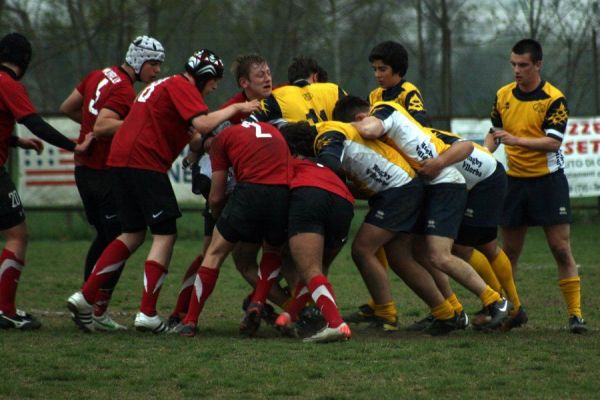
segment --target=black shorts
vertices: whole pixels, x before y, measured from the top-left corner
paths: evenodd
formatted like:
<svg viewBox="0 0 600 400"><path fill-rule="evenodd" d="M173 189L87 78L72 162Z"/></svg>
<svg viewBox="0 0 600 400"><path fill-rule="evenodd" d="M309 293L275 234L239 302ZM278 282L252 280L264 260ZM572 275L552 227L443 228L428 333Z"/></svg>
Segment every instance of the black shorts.
<svg viewBox="0 0 600 400"><path fill-rule="evenodd" d="M265 241L270 245L278 246L286 242L287 236L287 229L289 194L288 186L278 185L267 185L238 182L228 200L215 226L226 240L233 243L240 241L254 243Z"/></svg>
<svg viewBox="0 0 600 400"><path fill-rule="evenodd" d="M507 178L503 165L498 162L498 167L492 175L483 181L474 186L468 193L462 224L466 225L482 227L496 227L500 224L503 211L504 200L506 195L507 185Z"/></svg>
<svg viewBox="0 0 600 400"><path fill-rule="evenodd" d="M422 204L424 191L424 186L421 180L416 178L409 183L401 187L387 189L369 198L369 211L365 218L365 222L394 233L405 232L410 233L414 230Z"/></svg>
<svg viewBox="0 0 600 400"><path fill-rule="evenodd" d="M313 187L300 187L291 191L290 199L288 225L288 238L300 233L316 233L324 236L324 243L325 247L334 249L342 247L346 241L354 213L352 203L345 199L335 194L325 190Z"/></svg>
<svg viewBox="0 0 600 400"><path fill-rule="evenodd" d="M167 174L154 171L131 168L112 168L110 172L113 184L113 191L119 219L123 232L129 233L144 230L148 227L179 218L181 215L173 189Z"/></svg>
<svg viewBox="0 0 600 400"><path fill-rule="evenodd" d="M572 219L567 178L561 170L545 176L534 178L520 178L508 177L508 184L507 195L505 199L501 225L509 227L520 226L542 226L564 224L570 224Z"/></svg>
<svg viewBox="0 0 600 400"><path fill-rule="evenodd" d="M5 230L16 226L22 223L25 219L25 213L18 193L13 183L4 166L0 167L0 230Z"/></svg>
<svg viewBox="0 0 600 400"><path fill-rule="evenodd" d="M476 185L468 192L466 205L461 225L455 243L467 246L479 246L490 242L497 238L497 228L501 220L504 201L507 183L506 173L502 164L498 163L495 172L490 176Z"/></svg>
<svg viewBox="0 0 600 400"><path fill-rule="evenodd" d="M456 239L463 215L467 198L467 192L465 184L445 183L431 185L425 185L423 206L419 215L415 233L430 236L428 235L447 237Z"/></svg>
<svg viewBox="0 0 600 400"><path fill-rule="evenodd" d="M112 191L112 179L109 170L102 170L94 169L83 166L77 166L75 169L75 177L76 183L84 208L88 222L93 226L119 224L117 216L117 209Z"/></svg>

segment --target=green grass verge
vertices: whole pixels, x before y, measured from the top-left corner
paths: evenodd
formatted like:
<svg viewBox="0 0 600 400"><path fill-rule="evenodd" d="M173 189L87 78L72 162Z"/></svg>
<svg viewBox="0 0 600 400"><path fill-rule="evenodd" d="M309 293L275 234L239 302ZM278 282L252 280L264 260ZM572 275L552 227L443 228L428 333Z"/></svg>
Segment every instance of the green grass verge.
<svg viewBox="0 0 600 400"><path fill-rule="evenodd" d="M600 301L595 295L600 289L600 265L597 254L600 231L593 225L574 225L572 244L583 282L583 305L591 330L586 336L576 336L566 332L566 311L557 283L556 268L539 229L532 229L528 237L518 277L519 290L530 317L527 327L504 334L484 334L470 330L454 333L447 337L432 338L404 331L388 334L374 333L363 327L352 326L354 337L350 342L325 345L308 345L292 339L282 338L270 327L262 327L256 339L242 339L237 332L241 314L240 303L249 290L228 259L224 266L218 284L201 317L199 335L193 339L137 333L131 330L122 333L85 335L77 330L66 314L65 300L81 284L82 264L88 243L82 240L32 240L28 254L27 266L22 276L18 299L20 308L37 311L45 326L38 332L0 331L0 399L31 398L55 399L70 398L217 398L271 399L288 398L333 399L462 398L595 398L597 377L600 366L600 342L595 322L600 319ZM141 296L143 260L148 249L147 244L128 261L111 307L116 319L130 326ZM367 292L351 260L348 245L335 263L330 274L342 312L349 312L367 299ZM200 239L185 239L177 242L170 273L162 291L158 309L167 315L175 301L182 273L201 247ZM426 307L395 277L391 277L394 296L399 307L401 324L405 326L426 313ZM179 226L190 230L190 237L198 236L202 226L199 216L190 215L183 218ZM480 306L476 299L455 284L455 288L468 311L475 312ZM36 221L30 214L30 225L34 239L41 223L60 228L60 221ZM91 235L81 223L77 223L86 235ZM361 221L357 215L354 227Z"/></svg>

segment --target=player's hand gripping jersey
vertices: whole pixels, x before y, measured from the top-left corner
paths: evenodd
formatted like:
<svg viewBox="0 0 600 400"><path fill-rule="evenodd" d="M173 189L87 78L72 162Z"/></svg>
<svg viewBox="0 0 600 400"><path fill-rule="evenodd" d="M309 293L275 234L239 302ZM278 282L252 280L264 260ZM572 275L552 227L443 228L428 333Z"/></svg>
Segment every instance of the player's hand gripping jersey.
<svg viewBox="0 0 600 400"><path fill-rule="evenodd" d="M320 155L332 155L341 161L342 168L346 175L358 189L370 195L378 193L388 189L400 187L407 184L413 180L415 173L406 160L394 149L381 141L364 139L351 124L335 121L328 121L315 124L317 135L315 141L315 154Z"/></svg>
<svg viewBox="0 0 600 400"><path fill-rule="evenodd" d="M515 82L509 84L499 89L497 93L491 116L493 126L501 128L517 137L538 138L547 136L562 142L568 119L568 110L565 97L562 92L549 83L544 81L531 93L524 93L519 90ZM520 146L505 146L508 164L507 175L514 177L536 177L543 176L564 168L564 160L561 150L547 153L528 149Z"/></svg>
<svg viewBox="0 0 600 400"><path fill-rule="evenodd" d="M310 84L305 81L299 83L287 85L274 89L271 96L261 101L261 111L253 113L251 118L256 121L269 123L278 126L288 123L303 121L307 121L312 124L323 121L331 120L333 110L337 101L346 94L339 86L333 83L314 83Z"/></svg>
<svg viewBox="0 0 600 400"><path fill-rule="evenodd" d="M375 104L371 110L371 115L382 121L384 128L385 135L381 139L402 153L412 168L418 171L420 167L420 162L427 159L436 157L450 147L432 134L428 129L420 125L403 107L396 103L390 102L381 102ZM425 181L426 184L453 183L465 183L465 180L460 172L454 166L449 166L442 169L440 173L435 178Z"/></svg>
<svg viewBox="0 0 600 400"><path fill-rule="evenodd" d="M120 67L115 66L93 71L82 80L77 87L77 91L83 96L82 118L78 143L82 142L87 134L93 131L94 125L101 109L106 108L115 112L123 119L127 116L135 97L133 82L127 73ZM88 152L74 155L76 164L96 169L107 169L106 162L110 149L112 137L100 137L93 141Z"/></svg>
<svg viewBox="0 0 600 400"><path fill-rule="evenodd" d="M466 182L467 190L471 189L478 183L491 176L496 170L498 162L488 149L474 142L474 148L471 154L464 160L454 165L462 174ZM428 128L429 131L446 144L451 145L456 142L466 140L455 133Z"/></svg>
<svg viewBox="0 0 600 400"><path fill-rule="evenodd" d="M402 79L400 83L393 87L386 89L379 87L371 91L369 95L369 103L373 105L379 102L395 102L404 107L412 117L422 125L425 126L429 125L429 120L420 91L418 89L415 85Z"/></svg>

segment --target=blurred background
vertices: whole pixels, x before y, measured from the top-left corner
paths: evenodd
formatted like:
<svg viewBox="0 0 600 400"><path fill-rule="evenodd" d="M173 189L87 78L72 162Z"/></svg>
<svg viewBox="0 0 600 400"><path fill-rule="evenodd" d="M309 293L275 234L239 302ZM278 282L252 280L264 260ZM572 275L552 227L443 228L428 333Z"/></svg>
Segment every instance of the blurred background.
<svg viewBox="0 0 600 400"><path fill-rule="evenodd" d="M163 76L180 72L185 61L196 49L207 47L220 55L228 67L236 55L256 51L269 60L275 83L285 83L288 64L293 57L300 54L313 57L328 70L330 80L338 83L351 93L364 97L376 86L367 57L373 45L385 40L397 40L409 50L409 68L406 78L421 88L428 111L436 127L447 128L451 118L464 117L479 118L488 116L497 88L513 80L509 60L511 46L522 37L533 37L540 41L544 49L543 77L559 87L567 97L572 116L600 115L598 74L597 35L600 20L597 0L408 0L400 1L378 0L198 0L194 1L152 0L0 0L0 32L18 31L28 36L34 47L33 61L25 82L36 106L44 113L56 113L60 103L86 73L93 69L122 63L129 43L136 35L146 34L156 37L165 45L167 57L162 72ZM232 75L227 73L219 88L208 100L210 106L217 107L237 90Z"/></svg>

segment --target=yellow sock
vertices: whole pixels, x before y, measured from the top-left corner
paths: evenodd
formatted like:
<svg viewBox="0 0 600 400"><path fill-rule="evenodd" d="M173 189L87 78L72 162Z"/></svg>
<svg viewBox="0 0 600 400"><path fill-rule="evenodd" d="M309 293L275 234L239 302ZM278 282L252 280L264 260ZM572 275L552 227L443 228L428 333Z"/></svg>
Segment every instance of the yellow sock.
<svg viewBox="0 0 600 400"><path fill-rule="evenodd" d="M521 305L512 271L512 266L508 257L501 248L498 255L491 263L491 266L503 289L507 297L513 304L514 310L519 310Z"/></svg>
<svg viewBox="0 0 600 400"><path fill-rule="evenodd" d="M450 304L453 309L455 313L459 314L463 311L463 307L459 300L458 299L455 293L452 294L452 295L445 300L446 301Z"/></svg>
<svg viewBox="0 0 600 400"><path fill-rule="evenodd" d="M445 301L431 309L431 313L434 318L441 320L447 320L453 318L455 314L455 311L452 305L448 300L443 300Z"/></svg>
<svg viewBox="0 0 600 400"><path fill-rule="evenodd" d="M377 250L376 255L376 257L378 260L383 266L386 271L389 267L389 265L386 256L385 251L383 247L381 247Z"/></svg>
<svg viewBox="0 0 600 400"><path fill-rule="evenodd" d="M581 318L582 316L580 298L580 276L574 276L576 277L567 278L559 280L559 285L564 298L567 305L567 308L569 315L574 315Z"/></svg>
<svg viewBox="0 0 600 400"><path fill-rule="evenodd" d="M397 309L395 304L393 301L388 303L382 304L374 304L375 315L390 321L397 321Z"/></svg>
<svg viewBox="0 0 600 400"><path fill-rule="evenodd" d="M488 306L493 303L500 300L502 298L501 297L498 292L494 291L490 286L486 286L485 290L479 295L480 298L484 306Z"/></svg>
<svg viewBox="0 0 600 400"><path fill-rule="evenodd" d="M473 249L471 256L468 262L475 270L485 282L488 285L494 290L499 293L502 291L502 287L490 263L486 257L482 253L475 249Z"/></svg>

